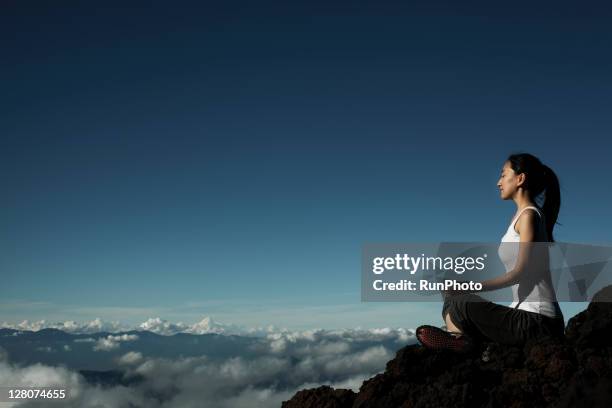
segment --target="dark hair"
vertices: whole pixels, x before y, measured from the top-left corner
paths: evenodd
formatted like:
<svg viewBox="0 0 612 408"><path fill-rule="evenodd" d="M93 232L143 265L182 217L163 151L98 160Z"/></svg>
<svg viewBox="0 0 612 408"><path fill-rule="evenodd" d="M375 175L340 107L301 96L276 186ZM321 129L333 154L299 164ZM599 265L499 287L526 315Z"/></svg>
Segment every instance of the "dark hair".
<svg viewBox="0 0 612 408"><path fill-rule="evenodd" d="M536 157L528 153L516 153L509 156L507 160L516 174L525 173L526 175L525 189L529 192L531 198L535 201L537 197L544 193L543 205L538 205L543 211L546 222L546 228L550 242L554 242L553 233L553 229L557 221L559 211L561 202L560 197L560 187L558 178L551 168L545 165Z"/></svg>

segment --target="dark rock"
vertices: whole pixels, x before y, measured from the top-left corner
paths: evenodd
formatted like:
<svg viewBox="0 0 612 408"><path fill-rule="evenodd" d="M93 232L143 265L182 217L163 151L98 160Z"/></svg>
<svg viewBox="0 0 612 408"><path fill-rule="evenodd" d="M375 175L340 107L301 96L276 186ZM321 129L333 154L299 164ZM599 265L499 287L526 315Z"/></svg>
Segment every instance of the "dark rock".
<svg viewBox="0 0 612 408"><path fill-rule="evenodd" d="M581 347L604 347L608 346L612 343L610 340L612 333L612 286L607 286L597 293L585 311L582 312L570 319L566 328L566 338L577 346Z"/></svg>
<svg viewBox="0 0 612 408"><path fill-rule="evenodd" d="M495 343L486 343L468 354L429 350L419 345L409 345L398 351L394 359L388 362L385 371L365 381L356 394L350 390L335 390L327 386L300 391L282 404L282 408L309 408L332 407L343 408L390 407L394 408L465 407L564 407L587 406L591 408L612 407L612 286L608 286L596 294L587 309L569 320L563 339L544 337L531 340L521 347L503 345Z"/></svg>
<svg viewBox="0 0 612 408"><path fill-rule="evenodd" d="M351 407L355 398L355 394L352 390L340 389L334 389L328 386L323 386L315 389L309 389L300 391L293 396L291 400L282 402L282 408L310 407L331 408L342 408Z"/></svg>

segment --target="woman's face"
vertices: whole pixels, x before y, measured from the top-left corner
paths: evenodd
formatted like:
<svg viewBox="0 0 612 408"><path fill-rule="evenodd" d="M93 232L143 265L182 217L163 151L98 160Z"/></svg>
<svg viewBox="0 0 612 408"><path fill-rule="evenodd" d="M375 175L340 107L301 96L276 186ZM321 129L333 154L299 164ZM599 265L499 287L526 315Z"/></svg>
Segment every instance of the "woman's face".
<svg viewBox="0 0 612 408"><path fill-rule="evenodd" d="M499 181L498 181L497 185L500 190L500 197L504 200L511 199L518 188L519 184L522 184L522 179L525 177L519 177L510 166L510 162L506 161L502 169Z"/></svg>

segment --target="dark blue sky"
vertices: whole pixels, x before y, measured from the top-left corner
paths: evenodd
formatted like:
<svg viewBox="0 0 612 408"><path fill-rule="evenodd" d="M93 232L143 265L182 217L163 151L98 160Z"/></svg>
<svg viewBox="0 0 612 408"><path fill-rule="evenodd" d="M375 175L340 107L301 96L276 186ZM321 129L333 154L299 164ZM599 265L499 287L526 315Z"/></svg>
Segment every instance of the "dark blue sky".
<svg viewBox="0 0 612 408"><path fill-rule="evenodd" d="M511 3L507 5L449 2L383 3L245 2L199 3L137 2L96 5L85 3L12 2L2 5L0 24L3 63L0 67L0 181L2 186L0 243L1 297L6 300L0 321L39 317L50 319L102 317L135 321L152 313L188 321L207 313L233 322L306 326L323 322L308 307L329 303L324 325L415 325L424 318L409 312L422 304L359 304L361 244L379 241L499 241L515 211L513 203L500 201L495 183L506 155L516 151L532 152L557 171L562 185L562 207L555 235L558 241L610 243L612 194L609 189L612 88L610 8L592 3ZM44 312L20 308L42 303ZM439 313L434 305L430 316L437 320ZM296 308L285 316L275 312Z"/></svg>

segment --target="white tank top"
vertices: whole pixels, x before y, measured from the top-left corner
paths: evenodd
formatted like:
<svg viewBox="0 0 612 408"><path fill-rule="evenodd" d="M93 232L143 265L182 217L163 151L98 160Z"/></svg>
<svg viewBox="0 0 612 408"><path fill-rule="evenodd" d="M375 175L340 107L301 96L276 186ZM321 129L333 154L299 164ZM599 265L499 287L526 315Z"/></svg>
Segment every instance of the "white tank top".
<svg viewBox="0 0 612 408"><path fill-rule="evenodd" d="M550 275L550 269L547 267L537 269L542 271L540 276L522 276L519 282L512 286L513 300L509 307L537 313L554 318L562 317L562 313L557 302ZM506 244L500 245L498 253L502 262L503 262L507 273L513 269L517 260L520 240L520 235L515 231L514 227L517 221L523 212L528 209L532 209L536 211L539 217L539 222L534 241L539 242L548 242L548 237L544 217L540 209L533 206L529 206L522 209L513 220L501 240L502 243L517 243L516 245ZM530 299L541 299L538 301L521 301L527 298ZM532 286L531 290L527 289ZM519 290L527 288L526 290ZM530 292L527 294L523 292Z"/></svg>

